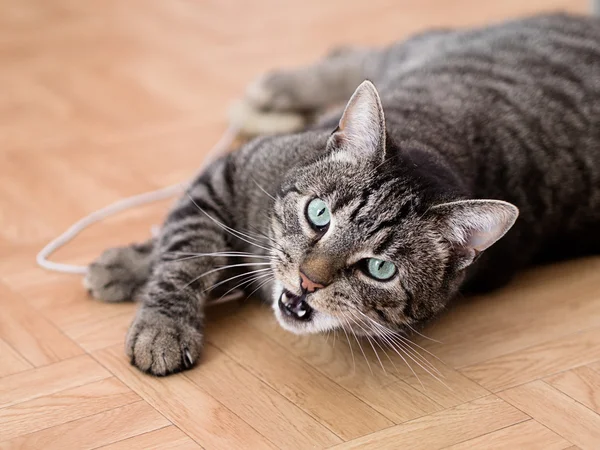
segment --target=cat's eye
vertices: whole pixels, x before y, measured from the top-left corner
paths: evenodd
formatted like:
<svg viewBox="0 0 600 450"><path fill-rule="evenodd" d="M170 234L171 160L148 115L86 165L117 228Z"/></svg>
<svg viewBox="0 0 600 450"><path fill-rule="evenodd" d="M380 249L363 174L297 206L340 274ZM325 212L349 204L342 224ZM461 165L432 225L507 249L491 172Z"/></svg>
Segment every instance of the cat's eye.
<svg viewBox="0 0 600 450"><path fill-rule="evenodd" d="M327 227L330 223L331 219L330 211L327 205L323 200L318 198L314 198L308 203L306 211L306 216L309 223L315 228L320 231Z"/></svg>
<svg viewBox="0 0 600 450"><path fill-rule="evenodd" d="M396 273L396 266L391 262L375 258L370 258L366 260L366 271L368 275L375 279L382 281L386 281L392 278Z"/></svg>

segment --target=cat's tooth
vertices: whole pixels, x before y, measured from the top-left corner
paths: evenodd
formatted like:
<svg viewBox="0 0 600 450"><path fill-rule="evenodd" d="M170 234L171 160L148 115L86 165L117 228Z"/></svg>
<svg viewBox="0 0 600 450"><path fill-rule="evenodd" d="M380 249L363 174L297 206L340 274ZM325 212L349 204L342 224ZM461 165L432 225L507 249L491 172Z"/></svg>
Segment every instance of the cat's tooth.
<svg viewBox="0 0 600 450"><path fill-rule="evenodd" d="M299 310L297 313L297 314L299 317L303 317L306 313L308 311L304 310Z"/></svg>

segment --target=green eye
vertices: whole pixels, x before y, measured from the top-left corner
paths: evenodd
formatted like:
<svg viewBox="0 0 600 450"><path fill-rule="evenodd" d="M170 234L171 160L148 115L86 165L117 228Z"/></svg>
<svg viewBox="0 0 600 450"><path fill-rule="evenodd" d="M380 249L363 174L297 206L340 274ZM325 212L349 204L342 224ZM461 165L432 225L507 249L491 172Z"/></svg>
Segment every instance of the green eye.
<svg viewBox="0 0 600 450"><path fill-rule="evenodd" d="M329 225L331 218L329 209L326 203L322 199L316 198L309 202L307 207L306 214L307 218L311 225L316 228L321 229Z"/></svg>
<svg viewBox="0 0 600 450"><path fill-rule="evenodd" d="M367 271L370 276L378 280L382 280L383 281L391 279L395 275L396 271L396 267L393 263L379 259L373 258L368 258L367 261Z"/></svg>

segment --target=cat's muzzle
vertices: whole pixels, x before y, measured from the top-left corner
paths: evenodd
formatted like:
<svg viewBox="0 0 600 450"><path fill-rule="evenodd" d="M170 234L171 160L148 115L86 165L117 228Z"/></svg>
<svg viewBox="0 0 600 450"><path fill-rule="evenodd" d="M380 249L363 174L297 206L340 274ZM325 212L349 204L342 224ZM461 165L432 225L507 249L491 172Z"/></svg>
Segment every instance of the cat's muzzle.
<svg viewBox="0 0 600 450"><path fill-rule="evenodd" d="M297 296L286 290L284 290L279 299L278 305L282 313L297 320L306 321L310 320L312 315L313 309L305 300L306 294L299 296Z"/></svg>

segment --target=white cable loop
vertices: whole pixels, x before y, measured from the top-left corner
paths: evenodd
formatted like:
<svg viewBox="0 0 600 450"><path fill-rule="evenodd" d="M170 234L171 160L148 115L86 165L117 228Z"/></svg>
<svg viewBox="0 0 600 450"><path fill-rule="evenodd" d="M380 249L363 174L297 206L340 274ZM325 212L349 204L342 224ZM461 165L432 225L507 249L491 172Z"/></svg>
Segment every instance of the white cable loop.
<svg viewBox="0 0 600 450"><path fill-rule="evenodd" d="M93 224L125 210L162 200L172 197L180 193L188 186L189 182L183 182L153 191L140 194L127 198L119 200L103 208L92 213L78 221L70 227L62 234L50 242L37 254L36 259L38 265L45 269L62 273L83 274L87 273L87 266L82 266L55 262L47 260L53 253L71 241L81 232ZM204 160L200 170L202 170L213 161L226 153L231 147L238 135L239 131L237 127L231 126L225 132L218 142L214 145Z"/></svg>

